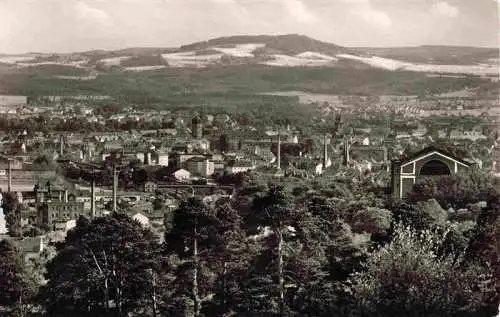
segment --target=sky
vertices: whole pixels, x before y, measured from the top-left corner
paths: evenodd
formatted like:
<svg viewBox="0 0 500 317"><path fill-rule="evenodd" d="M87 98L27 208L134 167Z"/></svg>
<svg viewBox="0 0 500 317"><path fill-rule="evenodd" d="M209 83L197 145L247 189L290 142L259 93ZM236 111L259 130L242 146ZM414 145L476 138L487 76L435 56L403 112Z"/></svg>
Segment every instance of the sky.
<svg viewBox="0 0 500 317"><path fill-rule="evenodd" d="M297 33L344 46L385 46L456 45L498 47L500 36L499 12L500 0L0 0L0 52L7 53L40 52L71 52L98 49L115 49L129 47L174 47L221 36L268 34L284 34Z"/></svg>

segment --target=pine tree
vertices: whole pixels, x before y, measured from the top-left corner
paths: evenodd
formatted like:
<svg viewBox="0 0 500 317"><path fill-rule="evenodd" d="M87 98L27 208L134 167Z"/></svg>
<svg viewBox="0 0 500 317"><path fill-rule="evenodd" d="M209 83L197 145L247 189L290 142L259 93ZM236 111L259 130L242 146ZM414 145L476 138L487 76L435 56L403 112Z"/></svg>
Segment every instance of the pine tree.
<svg viewBox="0 0 500 317"><path fill-rule="evenodd" d="M94 316L102 314L120 316L124 316L138 308L143 303L151 284L151 270L156 268L151 264L157 262L158 249L159 245L151 232L142 228L139 223L122 214L113 215L94 219L91 223L82 217L77 222L77 226L67 234L66 240L57 246L57 255L48 263L46 278L48 282L42 290L40 298L42 304L51 316Z"/></svg>
<svg viewBox="0 0 500 317"><path fill-rule="evenodd" d="M17 196L14 192L2 193L2 207L5 217L7 227L9 235L13 237L22 237L21 216L21 209L22 207L18 200Z"/></svg>
<svg viewBox="0 0 500 317"><path fill-rule="evenodd" d="M192 197L181 203L178 209L174 211L170 230L165 237L166 249L167 253L175 255L179 257L180 261L177 268L175 285L176 289L175 297L180 298L185 297L189 298L192 305L192 312L194 317L200 316L203 305L210 297L209 294L212 289L214 281L214 275L209 265L212 260L211 255L214 249L217 245L217 226L218 222L214 212L205 204L199 199Z"/></svg>
<svg viewBox="0 0 500 317"><path fill-rule="evenodd" d="M29 299L32 294L31 289L26 274L22 257L20 252L14 244L8 240L2 240L0 243L0 280L2 284L0 288L0 312L2 307L3 309L13 316L17 316L21 317L25 316L25 308Z"/></svg>
<svg viewBox="0 0 500 317"><path fill-rule="evenodd" d="M272 235L268 241L270 250L274 255L276 266L275 274L277 281L276 285L277 293L277 312L280 317L284 317L286 313L285 290L285 264L284 260L286 244L285 243L285 236L290 233L290 228L296 221L297 214L295 209L289 203L290 199L286 194L283 186L276 185L272 185L266 194L255 199L253 206L253 212L249 218L249 222L262 227L268 227L272 231Z"/></svg>

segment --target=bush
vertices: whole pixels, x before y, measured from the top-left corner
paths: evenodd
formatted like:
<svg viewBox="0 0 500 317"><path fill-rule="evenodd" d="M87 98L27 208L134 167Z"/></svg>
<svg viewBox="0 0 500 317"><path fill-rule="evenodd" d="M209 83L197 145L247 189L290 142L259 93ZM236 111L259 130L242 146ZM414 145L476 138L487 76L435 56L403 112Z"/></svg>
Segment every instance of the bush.
<svg viewBox="0 0 500 317"><path fill-rule="evenodd" d="M369 207L359 211L354 215L352 222L352 227L354 232L374 234L385 234L390 228L392 220L392 214L390 210L378 208Z"/></svg>
<svg viewBox="0 0 500 317"><path fill-rule="evenodd" d="M406 200L411 203L428 200L434 197L445 209L452 208L459 209L464 208L469 204L478 202L485 199L492 187L492 181L487 177L474 170L467 176L458 175L450 176L446 176L438 178L424 178L416 182L411 192L406 196Z"/></svg>
<svg viewBox="0 0 500 317"><path fill-rule="evenodd" d="M412 229L400 225L396 227L393 241L384 247L370 255L366 264L366 271L353 275L353 291L362 312L361 316L376 317L381 316L484 316L485 309L484 305L495 292L492 272L480 266L460 266L460 262L448 257L439 257L436 251L441 243L441 238L430 230L419 233Z"/></svg>

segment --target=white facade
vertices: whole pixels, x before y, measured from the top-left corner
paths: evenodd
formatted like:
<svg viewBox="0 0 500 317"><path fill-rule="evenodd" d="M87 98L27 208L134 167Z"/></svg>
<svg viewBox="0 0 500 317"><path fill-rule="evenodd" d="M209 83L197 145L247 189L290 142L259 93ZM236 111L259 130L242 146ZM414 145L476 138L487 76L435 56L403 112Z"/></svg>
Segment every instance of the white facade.
<svg viewBox="0 0 500 317"><path fill-rule="evenodd" d="M189 180L190 176L191 178L191 173L188 171L184 169L180 169L173 173L173 174L176 179L176 180L180 181L184 181Z"/></svg>
<svg viewBox="0 0 500 317"><path fill-rule="evenodd" d="M315 175L321 175L323 172L323 165L321 162L319 165L318 163L315 167L315 170L314 171Z"/></svg>
<svg viewBox="0 0 500 317"><path fill-rule="evenodd" d="M255 169L255 166L251 165L253 166L228 166L224 169L229 173L234 174L238 173L247 172L247 171Z"/></svg>
<svg viewBox="0 0 500 317"><path fill-rule="evenodd" d="M144 153L140 152L138 153L136 153L136 158L142 163L144 163L145 156Z"/></svg>
<svg viewBox="0 0 500 317"><path fill-rule="evenodd" d="M169 163L169 158L168 154L158 154L158 165L165 166L167 167Z"/></svg>

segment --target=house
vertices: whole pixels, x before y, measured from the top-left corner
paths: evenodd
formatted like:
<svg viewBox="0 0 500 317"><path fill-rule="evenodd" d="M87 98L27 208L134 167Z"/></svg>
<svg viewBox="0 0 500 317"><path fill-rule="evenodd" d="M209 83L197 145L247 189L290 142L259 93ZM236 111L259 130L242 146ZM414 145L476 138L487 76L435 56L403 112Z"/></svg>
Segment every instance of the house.
<svg viewBox="0 0 500 317"><path fill-rule="evenodd" d="M455 175L468 173L473 164L435 147L429 147L402 160L393 160L391 164L391 190L393 198L403 198L407 193L411 191L417 180L428 177L440 177L448 175Z"/></svg>
<svg viewBox="0 0 500 317"><path fill-rule="evenodd" d="M146 181L143 186L144 188L144 192L148 192L151 193L155 192L158 188L158 187L157 183L150 181Z"/></svg>
<svg viewBox="0 0 500 317"><path fill-rule="evenodd" d="M184 169L178 169L172 174L174 178L178 181L187 181L190 179L191 175L192 174L188 171Z"/></svg>
<svg viewBox="0 0 500 317"><path fill-rule="evenodd" d="M210 149L210 141L203 139L199 138L201 139L196 139L191 141L190 144L194 149L199 149L205 151L209 149Z"/></svg>
<svg viewBox="0 0 500 317"><path fill-rule="evenodd" d="M19 242L21 251L23 255L25 261L29 261L31 259L38 257L45 249L46 245L44 239L46 238L43 236L39 236L37 237L31 237L25 238Z"/></svg>
<svg viewBox="0 0 500 317"><path fill-rule="evenodd" d="M261 147L257 145L254 150L254 154L260 158L267 164L271 164L275 162L276 161L276 157L272 151L271 152L270 148L261 148Z"/></svg>
<svg viewBox="0 0 500 317"><path fill-rule="evenodd" d="M161 137L159 138L170 136L176 136L178 132L177 133L177 129L173 128L169 129L158 129L157 132L157 137Z"/></svg>
<svg viewBox="0 0 500 317"><path fill-rule="evenodd" d="M256 168L257 167L250 162L244 161L236 161L229 164L225 167L225 171L231 174L234 174L242 172L246 172L252 170Z"/></svg>
<svg viewBox="0 0 500 317"><path fill-rule="evenodd" d="M487 139L487 137L483 135L481 131L476 130L466 131L453 130L450 134L450 139L464 140L467 139L473 141L483 140Z"/></svg>

